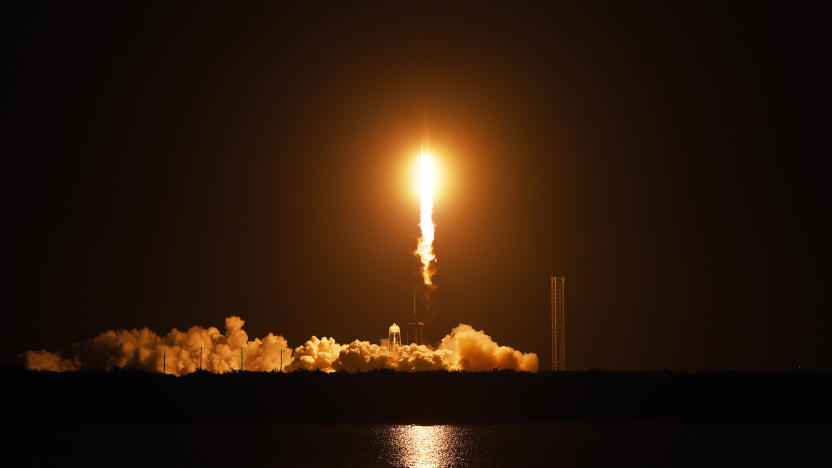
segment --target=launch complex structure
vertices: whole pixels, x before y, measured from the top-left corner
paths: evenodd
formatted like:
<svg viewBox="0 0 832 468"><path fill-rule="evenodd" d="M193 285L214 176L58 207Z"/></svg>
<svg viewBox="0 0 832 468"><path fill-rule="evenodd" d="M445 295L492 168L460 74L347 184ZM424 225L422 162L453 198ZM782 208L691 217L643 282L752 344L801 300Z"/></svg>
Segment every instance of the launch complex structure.
<svg viewBox="0 0 832 468"><path fill-rule="evenodd" d="M408 316L404 326L404 340L401 333L402 329L395 322L390 326L388 332L388 337L386 340L382 339L382 346L386 346L391 352L396 346L413 344L420 345L424 344L423 332L424 322L419 319L416 307L416 296L414 289L413 298L413 308L411 312Z"/></svg>
<svg viewBox="0 0 832 468"><path fill-rule="evenodd" d="M424 344L423 333L424 322L419 319L416 307L416 300L415 289L413 295L413 306L411 314L408 317L404 328L405 332L404 343L409 344L414 343L418 345Z"/></svg>
<svg viewBox="0 0 832 468"><path fill-rule="evenodd" d="M565 288L565 276L551 276L551 308L552 340L552 371L562 371L566 370L566 325L565 302L564 290Z"/></svg>

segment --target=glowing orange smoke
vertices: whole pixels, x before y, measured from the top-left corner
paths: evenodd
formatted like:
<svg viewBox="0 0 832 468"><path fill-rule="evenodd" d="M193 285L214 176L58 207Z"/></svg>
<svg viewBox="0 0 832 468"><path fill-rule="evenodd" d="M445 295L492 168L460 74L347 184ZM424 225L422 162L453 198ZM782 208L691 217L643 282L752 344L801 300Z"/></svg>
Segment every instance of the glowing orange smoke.
<svg viewBox="0 0 832 468"><path fill-rule="evenodd" d="M418 245L415 253L420 257L422 265L422 274L425 285L431 286L433 284L431 278L432 274L431 265L436 259L433 248L435 229L432 219L437 172L435 162L432 156L423 150L420 152L418 185L421 203L420 212L420 221L421 235L418 240Z"/></svg>

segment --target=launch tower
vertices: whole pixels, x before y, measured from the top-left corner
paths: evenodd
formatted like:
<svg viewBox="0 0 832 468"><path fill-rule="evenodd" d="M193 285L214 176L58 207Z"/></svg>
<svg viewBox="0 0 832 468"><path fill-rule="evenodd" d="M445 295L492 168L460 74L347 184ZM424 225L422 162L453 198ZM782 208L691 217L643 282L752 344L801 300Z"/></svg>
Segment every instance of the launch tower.
<svg viewBox="0 0 832 468"><path fill-rule="evenodd" d="M564 300L565 276L553 276L551 279L551 303L552 337L552 371L561 371L566 370L566 327L565 304Z"/></svg>
<svg viewBox="0 0 832 468"><path fill-rule="evenodd" d="M423 330L424 322L419 321L416 306L415 289L413 295L413 308L411 314L409 315L405 324L405 336L403 344L410 344L414 343L418 345L423 344Z"/></svg>

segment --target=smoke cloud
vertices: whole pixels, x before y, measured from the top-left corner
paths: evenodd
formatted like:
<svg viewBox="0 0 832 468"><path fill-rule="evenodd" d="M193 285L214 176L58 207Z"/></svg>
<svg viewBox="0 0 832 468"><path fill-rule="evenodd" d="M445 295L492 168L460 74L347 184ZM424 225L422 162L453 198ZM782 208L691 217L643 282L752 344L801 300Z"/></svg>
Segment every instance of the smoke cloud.
<svg viewBox="0 0 832 468"><path fill-rule="evenodd" d="M160 336L146 328L129 330L107 331L83 343L83 367L111 370L118 368L127 368L168 373L179 376L199 370L201 356L203 369L211 372L222 373L241 369L241 358L246 370L257 371L271 371L279 368L281 352L286 365L291 361L291 353L284 338L270 333L265 338L249 341L247 333L242 329L245 322L240 317L232 316L225 319L225 334L214 327L204 328L195 325L184 332L174 329L164 336ZM46 351L28 351L21 356L26 369L56 371L79 370L82 365L79 346L75 346L76 354L68 359Z"/></svg>
<svg viewBox="0 0 832 468"><path fill-rule="evenodd" d="M523 353L507 346L500 346L482 331L461 323L442 339L438 347L411 344L390 348L365 341L356 340L348 344L338 344L334 338L318 338L314 336L292 353L283 337L270 333L264 338L250 341L243 327L245 322L240 317L232 316L225 319L225 333L220 333L216 327L205 328L194 326L184 332L174 329L164 336L160 336L146 328L129 330L107 331L84 343L84 368L97 368L111 370L118 368L136 369L182 375L198 370L200 363L200 349L202 349L202 368L210 372L223 373L241 369L241 349L244 369L248 371L279 371L282 353L284 371L307 370L361 372L377 369L390 369L402 371L446 370L451 371L488 371L496 368L533 372L538 371L538 356L533 353ZM64 372L82 369L80 345L76 345L74 356L66 358L47 351L28 351L20 356L26 369Z"/></svg>
<svg viewBox="0 0 832 468"><path fill-rule="evenodd" d="M391 369L405 371L447 370L452 371L489 371L493 369L510 369L533 372L538 371L538 356L533 353L523 353L512 348L499 345L482 331L478 331L466 324L460 324L444 337L437 348L414 344L395 347L391 349L364 341L356 340L347 345L340 345L333 339L313 337L302 346L295 349L295 357L289 369L320 370L328 372L338 371L357 372L379 369Z"/></svg>

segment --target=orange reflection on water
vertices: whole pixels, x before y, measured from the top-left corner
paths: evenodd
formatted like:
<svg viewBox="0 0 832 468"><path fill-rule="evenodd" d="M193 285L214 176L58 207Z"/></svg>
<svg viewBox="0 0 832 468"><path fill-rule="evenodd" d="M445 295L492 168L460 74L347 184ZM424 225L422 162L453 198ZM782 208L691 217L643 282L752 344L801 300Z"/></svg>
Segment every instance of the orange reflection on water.
<svg viewBox="0 0 832 468"><path fill-rule="evenodd" d="M430 467L454 465L464 461L464 455L460 449L460 427L439 425L433 426L403 425L390 427L390 441L393 448L393 455L395 459L386 461L393 465L415 467Z"/></svg>

